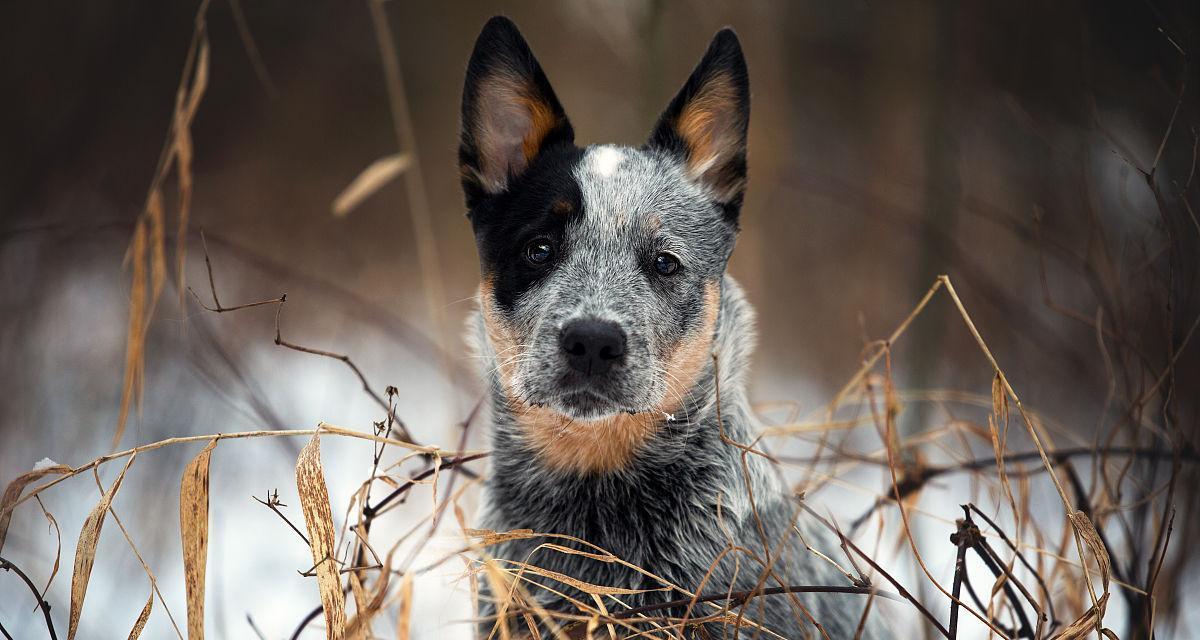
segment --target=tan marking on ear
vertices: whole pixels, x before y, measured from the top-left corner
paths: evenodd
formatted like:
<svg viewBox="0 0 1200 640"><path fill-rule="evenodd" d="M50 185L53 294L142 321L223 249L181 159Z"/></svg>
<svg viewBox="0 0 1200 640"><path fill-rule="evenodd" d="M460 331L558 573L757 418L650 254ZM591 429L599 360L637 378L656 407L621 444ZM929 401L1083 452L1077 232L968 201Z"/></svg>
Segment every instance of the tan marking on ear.
<svg viewBox="0 0 1200 640"><path fill-rule="evenodd" d="M538 153L542 143L551 130L558 124L558 120L549 104L526 93L520 97L530 114L530 127L523 141L523 150L527 166Z"/></svg>
<svg viewBox="0 0 1200 640"><path fill-rule="evenodd" d="M705 82L698 93L685 106L676 123L676 129L688 148L687 170L692 179L704 180L720 192L715 194L718 198L727 199L740 188L740 184L722 185L721 169L737 152L742 143L737 127L737 96L735 86L728 74L721 73Z"/></svg>
<svg viewBox="0 0 1200 640"><path fill-rule="evenodd" d="M706 285L703 323L693 334L680 341L665 360L664 366L672 375L666 377L667 390L660 402L651 410L635 414L621 414L594 421L575 421L549 408L532 406L512 396L510 385L504 384L516 417L543 464L553 469L584 474L608 473L626 466L662 425L666 414L678 411L706 365L710 356L720 301L719 284L714 281Z"/></svg>
<svg viewBox="0 0 1200 640"><path fill-rule="evenodd" d="M481 169L479 176L486 188L494 192L502 189L510 176L518 174L527 168L539 151L546 136L560 123L550 104L536 95L534 87L525 79L498 71L480 82L481 104L477 107L479 115L476 133ZM519 150L520 158L515 157Z"/></svg>

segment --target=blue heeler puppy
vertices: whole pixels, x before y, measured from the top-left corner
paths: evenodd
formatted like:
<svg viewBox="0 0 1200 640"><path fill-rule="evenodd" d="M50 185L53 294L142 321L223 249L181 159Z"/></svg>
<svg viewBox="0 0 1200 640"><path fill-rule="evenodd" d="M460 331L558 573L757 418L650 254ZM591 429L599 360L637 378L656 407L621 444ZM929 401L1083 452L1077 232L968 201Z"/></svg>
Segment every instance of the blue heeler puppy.
<svg viewBox="0 0 1200 640"><path fill-rule="evenodd" d="M741 379L754 339L752 311L725 268L734 247L746 178L746 145L750 98L746 66L738 39L729 28L717 33L705 55L640 149L615 145L575 146L573 129L541 68L512 21L497 16L485 25L469 62L462 104L461 176L481 263L480 310L472 325L490 388L494 454L481 526L500 531L520 529L579 537L690 593L717 594L793 585L851 585L845 575L805 547L805 542L832 557L843 557L809 518L797 518L798 504L762 456L744 451L758 430ZM869 598L852 594L786 594L755 597L736 609L748 638L854 637ZM501 561L525 562L590 584L642 591L606 602L609 612L678 600L686 595L624 565L537 546L547 542L576 547L562 539L515 539L487 549ZM580 613L573 601L594 607L591 596L561 581L526 573L525 589L549 612ZM685 637L734 635L732 617L715 618L712 604L657 609L647 616L709 620L685 629ZM650 637L680 637L635 616L617 633L650 630ZM485 587L480 613L494 617L498 597ZM519 619L503 621L520 636L530 631ZM481 627L485 636L496 631L490 621Z"/></svg>

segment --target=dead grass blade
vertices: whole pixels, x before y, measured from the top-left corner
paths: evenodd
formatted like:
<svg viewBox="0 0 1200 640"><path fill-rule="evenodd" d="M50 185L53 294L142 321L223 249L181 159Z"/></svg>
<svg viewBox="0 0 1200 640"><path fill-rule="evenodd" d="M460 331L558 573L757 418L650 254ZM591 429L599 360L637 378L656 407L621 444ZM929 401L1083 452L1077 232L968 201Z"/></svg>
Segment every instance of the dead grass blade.
<svg viewBox="0 0 1200 640"><path fill-rule="evenodd" d="M103 494L99 502L88 515L81 530L77 546L72 579L70 605L68 640L75 637L95 557L96 548L105 516L128 470L137 456L133 455L128 460L112 486Z"/></svg>
<svg viewBox="0 0 1200 640"><path fill-rule="evenodd" d="M50 465L35 469L19 476L9 483L0 499L0 551L3 551L4 544L8 528L11 522L12 514L26 486L48 475L71 473L71 468L65 465L57 464Z"/></svg>
<svg viewBox="0 0 1200 640"><path fill-rule="evenodd" d="M184 272L187 230L193 183L191 167L193 154L190 127L208 83L209 65L209 48L206 32L205 16L209 0L202 0L196 16L193 39L181 81L177 91L171 131L151 183L145 207L138 219L126 258L132 267L126 361L119 414L112 449L118 446L126 426L131 405L136 396L140 404L144 378L144 356L145 336L166 276L165 239L165 219L161 187L173 164L176 169L179 203L176 244L177 274L181 309L186 291ZM147 254L148 244L153 256L148 263ZM148 267L151 276L147 282Z"/></svg>
<svg viewBox="0 0 1200 640"><path fill-rule="evenodd" d="M356 608L355 616L350 618L346 628L346 639L351 640L365 640L366 636L365 630L369 628L370 620L369 603L360 576L362 572L358 571L350 571L348 575L348 580Z"/></svg>
<svg viewBox="0 0 1200 640"><path fill-rule="evenodd" d="M570 586L587 594L596 596L605 595L637 595L653 591L659 591L663 589L632 589L620 587L612 587L586 582L562 573L546 569L524 562L510 562L523 573L529 573L554 580ZM560 546L560 549L570 552L575 551ZM504 560L497 560L504 563Z"/></svg>
<svg viewBox="0 0 1200 640"><path fill-rule="evenodd" d="M154 595L153 588L147 601L126 640L137 640L140 636L148 620L150 614L152 610Z"/></svg>
<svg viewBox="0 0 1200 640"><path fill-rule="evenodd" d="M1083 511L1076 511L1067 517L1073 528L1078 546L1082 542L1092 553L1099 569L1102 589L1102 594L1097 596L1091 583L1090 574L1087 570L1087 560L1081 552L1080 557L1088 590L1093 604L1071 627L1083 623L1083 636L1093 630L1102 635L1111 632L1103 627L1103 619L1105 615L1112 569L1111 561L1107 548L1091 520Z"/></svg>
<svg viewBox="0 0 1200 640"><path fill-rule="evenodd" d="M201 640L204 636L204 598L205 590L209 516L209 473L211 454L218 442L212 439L189 463L182 476L180 494L180 524L185 574L188 638Z"/></svg>
<svg viewBox="0 0 1200 640"><path fill-rule="evenodd" d="M147 217L149 221L149 236L151 256L150 287L150 312L159 298L166 279L165 232L166 234L165 213L161 189L154 189L150 195L147 206Z"/></svg>
<svg viewBox="0 0 1200 640"><path fill-rule="evenodd" d="M182 640L184 637L166 601L157 585L157 578L141 554L128 531L123 524L115 509L110 506L109 513L125 539L131 551L141 565L149 580L153 593L157 595L177 637Z"/></svg>
<svg viewBox="0 0 1200 640"><path fill-rule="evenodd" d="M355 592L356 602L359 607L355 615L347 624L346 634L348 638L369 637L371 621L383 607L385 601L392 571L386 569L391 567L391 555L389 554L387 562L383 564L384 569L380 574L369 600L364 595L363 599L359 600L360 593ZM357 581L357 571L350 574L352 580ZM361 582L357 590L361 591Z"/></svg>
<svg viewBox="0 0 1200 640"><path fill-rule="evenodd" d="M180 86L177 95L174 123L174 146L179 194L176 245L176 266L181 308L186 290L185 281L186 241L193 187L192 165L193 155L193 147L190 127L207 87L209 71L209 45L206 34L201 40L190 90Z"/></svg>
<svg viewBox="0 0 1200 640"><path fill-rule="evenodd" d="M1089 608L1085 613L1066 627L1057 635L1052 640L1083 640L1091 635L1097 627L1105 609L1109 595L1105 593L1093 607ZM1099 632L1102 637L1114 640L1119 640L1117 635L1106 627Z"/></svg>
<svg viewBox="0 0 1200 640"><path fill-rule="evenodd" d="M38 496L36 500L49 524L53 527L56 537L56 547L54 563L52 567L50 576L48 577L47 582L41 593L41 599L44 600L60 568L62 541L61 529L53 515L48 511Z"/></svg>
<svg viewBox="0 0 1200 640"><path fill-rule="evenodd" d="M319 435L314 435L301 451L296 464L296 483L306 525L326 623L326 637L330 640L340 640L345 637L346 620L344 596L341 587L338 567L335 555L336 547L335 534L328 492L321 465Z"/></svg>
<svg viewBox="0 0 1200 640"><path fill-rule="evenodd" d="M118 420L112 443L114 450L118 445L123 435L136 391L141 389L140 381L142 369L145 329L148 323L147 304L146 246L147 242L147 224L142 218L137 224L126 258L132 267L127 345L124 374Z"/></svg>
<svg viewBox="0 0 1200 640"><path fill-rule="evenodd" d="M411 166L412 160L410 155L403 153L398 153L378 159L361 172L334 200L332 206L332 212L335 217L344 217L357 207L366 199L400 175Z"/></svg>
<svg viewBox="0 0 1200 640"><path fill-rule="evenodd" d="M485 547L490 546L511 540L520 540L533 538L539 536L531 529L519 529L500 532L487 529L479 529L467 528L463 530L464 537L473 538L475 543L480 547Z"/></svg>
<svg viewBox="0 0 1200 640"><path fill-rule="evenodd" d="M412 572L408 572L404 576L401 584L400 591L399 611L397 621L397 640L409 640L411 628L411 619L413 607L413 576Z"/></svg>

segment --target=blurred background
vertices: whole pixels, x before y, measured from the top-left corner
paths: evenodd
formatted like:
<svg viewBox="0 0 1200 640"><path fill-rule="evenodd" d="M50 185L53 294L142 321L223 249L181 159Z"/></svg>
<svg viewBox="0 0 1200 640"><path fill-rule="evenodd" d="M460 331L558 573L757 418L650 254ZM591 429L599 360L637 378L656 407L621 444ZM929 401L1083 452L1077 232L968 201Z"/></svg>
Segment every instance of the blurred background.
<svg viewBox="0 0 1200 640"><path fill-rule="evenodd" d="M1189 343L1199 307L1196 155L1200 105L1194 60L1200 5L1188 1L1040 2L390 2L382 4L397 56L381 58L379 32L368 3L219 1L204 12L211 56L207 89L191 127L194 182L184 274L206 305L211 303L199 230L204 230L220 300L225 306L288 295L279 319L284 340L350 356L376 392L397 386L397 412L415 439L454 450L480 390L474 363L459 339L478 284L478 263L457 180L456 152L462 72L479 28L495 12L511 16L525 33L575 126L578 141L640 144L719 26L732 25L742 38L751 73L750 189L731 270L759 312L760 339L750 386L768 424L787 423L820 410L860 366L868 342L888 337L941 274L946 274L1023 402L1054 425L1057 444L1084 446L1099 441L1187 452L1177 478L1194 480L1200 352ZM44 458L75 466L111 451L121 401L130 301L129 245L168 132L197 14L195 2L53 2L6 3L0 45L5 91L0 143L0 480L5 484ZM320 421L366 430L384 415L344 363L275 346L275 305L214 314L177 289L173 268L146 334L144 393L118 449L176 436L270 428L310 428ZM318 600L306 549L271 512L250 500L275 487L298 519L292 469L301 439L222 442L214 454L208 617L212 637L287 637ZM907 436L987 413L928 400L936 389L990 397L993 372L949 298L939 293L894 348L891 372L910 398L898 423ZM184 615L177 514L179 473L199 444L140 455L114 505L154 572L176 620ZM1136 525L1114 526L1112 555L1143 585L1158 524L1173 505L1176 541L1197 533L1194 485L1166 484L1171 463L1130 466L1135 488L1104 503ZM105 528L79 637L124 637L150 591L143 570L111 523ZM469 637L471 611L459 561L432 570L418 588L413 637ZM65 635L74 540L99 493L88 473L42 495L62 530L63 566L46 596ZM1160 637L1195 637L1200 617L1179 607L1181 594L1200 586L1190 542L1174 542L1155 606ZM3 553L43 585L50 575L56 537L32 501L18 507ZM370 444L330 439L323 444L335 519L370 468ZM921 504L947 520L927 525L941 579L953 575L953 547L944 543L968 480L947 476ZM368 165L400 148L416 163L341 217L331 212L334 200ZM0 621L18 639L46 632L27 589L12 575L0 574ZM812 499L848 523L872 503L871 494L822 485ZM399 61L410 125L397 133L383 60ZM1137 637L1138 605L1115 596L1106 622L1123 637ZM843 443L876 452L880 439L870 428ZM170 622L156 609L145 637L170 637ZM447 531L435 537L431 560L457 547ZM485 424L467 432L467 449L488 447ZM986 440L944 455L991 455ZM431 497L415 493L407 514L428 513ZM860 485L880 492L882 477L858 469ZM379 530L405 531L417 522L400 515ZM172 266L179 220L170 213L168 241ZM812 449L800 438L778 447L799 456ZM169 213L180 199L173 179L165 187ZM1010 449L1030 449L1015 426ZM468 515L478 499L472 491L461 499ZM390 620L375 629L384 638L396 634ZM120 469L101 469L106 487Z"/></svg>

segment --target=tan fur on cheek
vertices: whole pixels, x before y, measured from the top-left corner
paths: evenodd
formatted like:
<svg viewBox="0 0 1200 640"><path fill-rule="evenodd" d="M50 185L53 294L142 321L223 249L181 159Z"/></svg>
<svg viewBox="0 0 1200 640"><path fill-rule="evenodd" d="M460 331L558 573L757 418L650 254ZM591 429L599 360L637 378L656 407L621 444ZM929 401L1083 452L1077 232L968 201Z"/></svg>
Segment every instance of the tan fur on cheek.
<svg viewBox="0 0 1200 640"><path fill-rule="evenodd" d="M517 363L522 359L523 351L519 348L521 344L514 331L496 310L493 292L493 284L490 277L484 279L480 286L480 307L488 337L497 359L496 365L504 390L510 394L514 382Z"/></svg>
<svg viewBox="0 0 1200 640"><path fill-rule="evenodd" d="M664 362L667 372L667 389L662 400L653 410L636 414L621 414L594 421L576 421L549 408L531 406L509 395L516 417L544 465L554 469L584 474L611 472L626 466L663 423L664 414L676 412L702 372L710 356L720 299L719 286L715 281L706 285L703 323L692 335L683 339Z"/></svg>
<svg viewBox="0 0 1200 640"><path fill-rule="evenodd" d="M664 362L664 369L672 375L666 376L667 388L661 407L667 413L673 413L680 409L686 398L686 394L690 392L711 357L712 345L720 303L720 288L716 280L706 283L704 299L704 317L700 327L693 335L684 337Z"/></svg>

